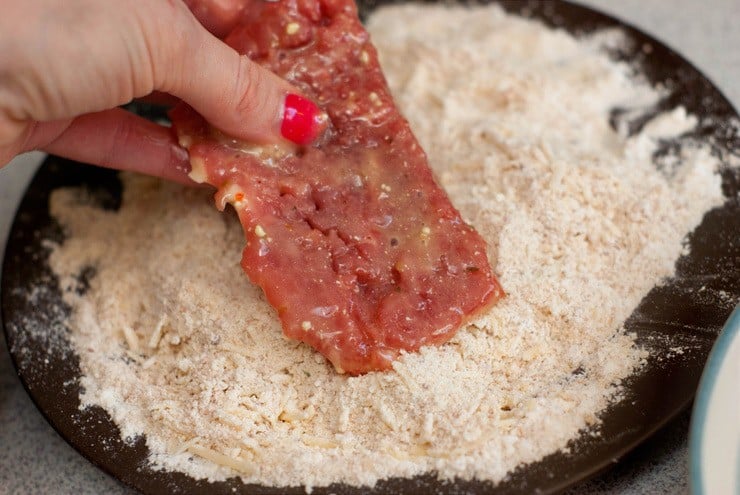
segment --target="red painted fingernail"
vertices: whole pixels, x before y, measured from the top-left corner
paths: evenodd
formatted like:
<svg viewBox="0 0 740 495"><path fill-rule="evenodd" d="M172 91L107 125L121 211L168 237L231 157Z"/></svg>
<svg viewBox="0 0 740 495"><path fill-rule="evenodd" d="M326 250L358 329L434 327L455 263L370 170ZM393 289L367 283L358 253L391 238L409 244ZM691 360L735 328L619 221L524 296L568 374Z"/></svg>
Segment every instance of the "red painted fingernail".
<svg viewBox="0 0 740 495"><path fill-rule="evenodd" d="M296 94L286 94L284 105L283 117L281 125L281 133L283 137L299 145L308 145L315 141L323 132L326 128L328 124L328 116L318 106L308 99Z"/></svg>

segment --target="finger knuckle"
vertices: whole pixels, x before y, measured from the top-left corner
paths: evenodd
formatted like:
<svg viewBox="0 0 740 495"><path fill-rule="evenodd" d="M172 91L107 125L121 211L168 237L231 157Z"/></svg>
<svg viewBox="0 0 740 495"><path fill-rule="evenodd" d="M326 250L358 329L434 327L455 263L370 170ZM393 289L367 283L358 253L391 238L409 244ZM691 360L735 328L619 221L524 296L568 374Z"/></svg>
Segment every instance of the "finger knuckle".
<svg viewBox="0 0 740 495"><path fill-rule="evenodd" d="M243 56L239 58L238 72L235 82L233 97L234 105L240 115L249 115L258 114L265 110L264 106L265 102L260 96L262 87L265 83L264 76L257 66L246 57Z"/></svg>

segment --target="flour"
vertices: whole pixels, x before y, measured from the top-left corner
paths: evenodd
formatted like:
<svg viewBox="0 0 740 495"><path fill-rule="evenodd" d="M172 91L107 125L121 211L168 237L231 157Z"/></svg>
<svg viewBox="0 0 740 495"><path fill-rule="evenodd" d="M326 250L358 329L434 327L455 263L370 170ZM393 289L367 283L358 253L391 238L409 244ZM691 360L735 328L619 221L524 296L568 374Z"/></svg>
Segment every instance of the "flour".
<svg viewBox="0 0 740 495"><path fill-rule="evenodd" d="M215 480L238 475L247 483L318 486L338 482L372 486L378 479L436 471L440 476L500 480L513 469L561 449L585 431L598 432L599 413L619 397L620 382L636 370L647 356L621 326L647 292L672 274L685 237L722 198L716 160L702 147L685 147L668 172L656 170L651 157L660 140L691 130L697 120L679 108L661 115L632 138L609 127L611 109L654 105L661 93L632 77L630 67L610 60L599 48L598 38L583 40L504 13L497 7L458 8L399 6L379 10L368 24L397 101L429 155L431 165L456 206L490 244L490 258L508 296L442 346L402 355L391 372L343 377L307 346L284 339L275 313L238 267L243 235L235 217L215 211L209 193L124 173L123 201L119 212L103 211L84 204L73 189L54 192L50 211L65 227L69 238L53 252L50 262L74 311L70 323L83 374L83 405L101 405L129 438L145 435L152 465ZM91 265L96 271L84 296L75 291L77 274Z"/></svg>

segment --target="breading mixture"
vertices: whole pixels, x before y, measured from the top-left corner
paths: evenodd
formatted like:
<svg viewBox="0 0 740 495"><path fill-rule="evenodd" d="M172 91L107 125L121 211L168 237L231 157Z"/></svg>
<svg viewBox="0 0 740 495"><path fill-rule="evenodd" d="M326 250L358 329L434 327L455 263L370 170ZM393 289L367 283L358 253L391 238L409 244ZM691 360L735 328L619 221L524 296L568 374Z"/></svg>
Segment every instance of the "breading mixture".
<svg viewBox="0 0 740 495"><path fill-rule="evenodd" d="M681 107L665 114L631 138L610 128L608 118L613 107L648 107L660 93L632 77L630 67L610 60L599 48L600 41L618 39L617 32L581 40L534 22L507 15L497 7L449 8L428 6L394 6L377 12L368 24L398 103L428 154L431 164L455 205L490 244L490 256L507 297L444 345L401 356L391 371L352 377L337 374L324 358L307 346L284 339L276 315L238 267L244 237L236 217L215 212L209 193L124 174L124 199L119 212L102 211L85 204L78 191L64 190L54 193L51 209L69 235L50 257L74 312L70 323L82 366L83 403L104 406L127 437L145 435L154 465L216 480L241 475L246 482L316 486L336 482L371 485L381 478L437 471L440 476L500 480L512 469L563 448L586 428L597 427L600 413L618 394L620 381L635 371L646 356L620 326L645 294L673 272L684 238L722 198L715 160L705 149L685 146L673 166L658 170L651 158L659 139L675 136L697 124ZM86 267L95 267L89 290L79 297L77 276Z"/></svg>

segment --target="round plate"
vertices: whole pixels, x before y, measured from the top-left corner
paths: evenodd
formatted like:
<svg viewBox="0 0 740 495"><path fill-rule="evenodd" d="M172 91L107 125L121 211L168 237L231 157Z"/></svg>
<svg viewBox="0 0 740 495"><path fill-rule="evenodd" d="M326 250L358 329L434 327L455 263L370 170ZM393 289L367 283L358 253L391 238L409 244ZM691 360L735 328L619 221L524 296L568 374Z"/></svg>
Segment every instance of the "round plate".
<svg viewBox="0 0 740 495"><path fill-rule="evenodd" d="M713 348L702 376L693 411L690 434L690 473L692 494L697 495L728 493L740 494L740 413L740 405L737 394L740 375L740 305L733 313L716 342Z"/></svg>
<svg viewBox="0 0 740 495"><path fill-rule="evenodd" d="M625 323L628 331L638 334L638 343L652 352L645 369L625 381L625 399L609 407L601 416L600 436L584 436L569 443L569 453L560 452L518 469L497 486L478 481L439 482L433 475L379 481L374 493L496 493L507 494L554 493L606 469L688 406L694 395L707 356L723 324L740 298L740 250L736 239L740 231L739 170L724 166L721 171L726 201L722 207L710 211L689 238L690 254L677 261L675 277L650 291ZM113 172L50 157L38 172L22 201L9 237L2 273L2 314L9 350L20 378L35 403L55 429L84 456L116 478L146 494L172 493L203 494L305 494L303 487L280 489L243 484L236 478L216 483L193 479L181 473L154 471L147 464L147 450L143 438L130 445L120 439L119 430L102 408L80 409L79 361L66 337L65 319L69 309L60 312L61 296L46 261L49 251L43 239L63 240L63 232L47 211L48 197L53 189L66 186L85 186L103 208L117 209L122 188ZM613 57L629 61L644 77L671 90L654 109L625 123L636 133L654 114L681 104L702 120L696 131L680 139L707 142L726 165L729 154L740 155L737 114L718 90L684 59L654 39L605 15L561 1L499 1L505 9L581 35L603 27L621 26L633 42L626 49L612 53ZM313 489L318 494L361 494L369 490L340 485ZM382 2L371 0L359 3L363 16ZM673 153L682 142L667 142L657 153ZM610 119L616 127L625 114L615 107ZM93 273L80 273L82 285ZM689 349L682 353L670 352L677 347Z"/></svg>

